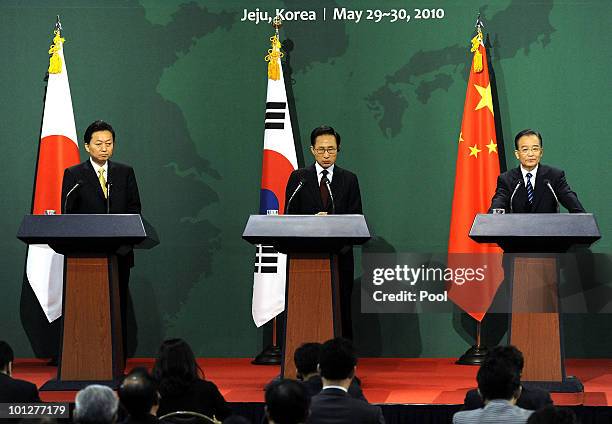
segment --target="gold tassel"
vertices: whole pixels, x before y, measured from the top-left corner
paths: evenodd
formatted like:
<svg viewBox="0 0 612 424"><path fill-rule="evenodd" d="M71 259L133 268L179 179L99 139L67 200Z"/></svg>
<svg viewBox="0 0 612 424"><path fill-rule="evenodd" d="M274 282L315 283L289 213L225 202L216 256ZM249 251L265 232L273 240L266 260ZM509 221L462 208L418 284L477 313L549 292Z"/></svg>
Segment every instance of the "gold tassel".
<svg viewBox="0 0 612 424"><path fill-rule="evenodd" d="M274 36L270 38L272 48L268 50L268 55L265 56L265 59L268 63L268 78L272 80L280 80L280 59L285 55L280 51L281 45L279 40L278 35L274 35Z"/></svg>
<svg viewBox="0 0 612 424"><path fill-rule="evenodd" d="M471 41L472 46L470 51L474 53L473 60L473 69L476 74L482 72L483 68L482 54L480 53L479 48L483 41L483 37L482 32L480 28L478 28L477 34Z"/></svg>
<svg viewBox="0 0 612 424"><path fill-rule="evenodd" d="M51 56L49 62L48 74L58 74L62 72L62 60L59 54L65 39L61 37L60 30L57 29L53 31L55 35L53 39L53 43L50 47L48 52Z"/></svg>

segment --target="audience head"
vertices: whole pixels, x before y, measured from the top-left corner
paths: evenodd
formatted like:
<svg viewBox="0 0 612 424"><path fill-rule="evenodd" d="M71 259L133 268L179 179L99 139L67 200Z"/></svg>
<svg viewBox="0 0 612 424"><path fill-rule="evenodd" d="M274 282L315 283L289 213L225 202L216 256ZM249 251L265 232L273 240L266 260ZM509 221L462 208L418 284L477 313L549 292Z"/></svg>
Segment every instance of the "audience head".
<svg viewBox="0 0 612 424"><path fill-rule="evenodd" d="M4 341L0 341L0 372L5 373L11 376L12 368L12 363L14 360L14 353L12 349L8 343Z"/></svg>
<svg viewBox="0 0 612 424"><path fill-rule="evenodd" d="M133 417L144 417L153 413L152 409L158 404L158 396L157 385L148 372L146 368L139 367L132 370L124 379L118 390L119 400L129 415Z"/></svg>
<svg viewBox="0 0 612 424"><path fill-rule="evenodd" d="M118 404L118 400L113 390L106 386L98 385L90 385L77 393L75 401L74 421L79 424L111 424L115 422L117 417Z"/></svg>
<svg viewBox="0 0 612 424"><path fill-rule="evenodd" d="M266 387L265 395L266 413L269 423L278 424L293 424L304 423L308 417L310 401L305 389L302 385L295 380L284 379L270 384Z"/></svg>
<svg viewBox="0 0 612 424"><path fill-rule="evenodd" d="M561 408L550 405L537 410L529 418L526 424L577 424L578 422L575 414L570 408Z"/></svg>
<svg viewBox="0 0 612 424"><path fill-rule="evenodd" d="M180 393L186 389L203 374L196 362L194 353L188 343L181 339L176 338L164 341L160 346L153 370L153 377L159 384L159 389L162 396L166 393Z"/></svg>
<svg viewBox="0 0 612 424"><path fill-rule="evenodd" d="M350 341L342 338L336 338L327 341L322 345L319 360L319 368L321 376L325 379L330 380L343 380L353 378L355 367L357 363L357 358L353 347Z"/></svg>
<svg viewBox="0 0 612 424"><path fill-rule="evenodd" d="M524 358L522 352L512 345L508 345L506 346L497 346L491 349L487 354L485 361L493 359L498 360L504 360L515 367L521 375L524 365Z"/></svg>
<svg viewBox="0 0 612 424"><path fill-rule="evenodd" d="M253 424L248 419L242 416L238 415L232 415L224 420L223 419L223 424Z"/></svg>
<svg viewBox="0 0 612 424"><path fill-rule="evenodd" d="M497 360L493 358L488 358L481 366L477 374L478 388L482 397L485 401L497 399L503 399L508 400L517 399L520 395L520 376L518 370L506 360Z"/></svg>
<svg viewBox="0 0 612 424"><path fill-rule="evenodd" d="M304 378L310 375L318 373L318 364L322 345L319 343L312 343L305 343L296 349L294 355L294 360L298 375Z"/></svg>

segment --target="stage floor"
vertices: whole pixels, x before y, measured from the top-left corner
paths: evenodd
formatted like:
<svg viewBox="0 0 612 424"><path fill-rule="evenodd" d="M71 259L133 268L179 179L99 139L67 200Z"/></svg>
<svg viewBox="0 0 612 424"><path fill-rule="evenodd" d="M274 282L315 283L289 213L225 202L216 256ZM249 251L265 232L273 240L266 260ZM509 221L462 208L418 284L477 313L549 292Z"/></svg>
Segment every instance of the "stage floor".
<svg viewBox="0 0 612 424"><path fill-rule="evenodd" d="M386 404L461 404L467 390L476 386L475 378L478 367L454 365L455 359L399 358L361 358L358 365L357 374L361 380L364 394L371 403ZM204 371L207 378L216 383L228 402L263 402L263 386L280 373L280 368L276 366L251 366L249 358L202 358L197 360ZM612 359L568 359L566 363L567 374L576 376L584 383L585 392L577 394L552 393L554 403L560 405L612 406ZM34 382L38 386L56 376L56 368L45 365L47 361L35 359L17 359L14 365L14 377ZM45 401L74 401L75 392L41 392L41 398ZM139 366L152 367L154 359L144 358L135 358L128 361L127 370Z"/></svg>

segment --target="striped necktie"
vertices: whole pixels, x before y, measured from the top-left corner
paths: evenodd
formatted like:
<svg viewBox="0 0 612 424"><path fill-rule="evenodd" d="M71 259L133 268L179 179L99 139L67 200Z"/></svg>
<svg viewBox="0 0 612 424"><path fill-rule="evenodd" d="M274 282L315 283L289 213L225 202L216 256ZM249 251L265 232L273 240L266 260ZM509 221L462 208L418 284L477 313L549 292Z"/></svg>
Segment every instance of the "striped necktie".
<svg viewBox="0 0 612 424"><path fill-rule="evenodd" d="M532 176L531 172L526 174L527 179L526 186L528 202L533 205L534 195L534 190L530 180Z"/></svg>
<svg viewBox="0 0 612 424"><path fill-rule="evenodd" d="M100 168L98 172L99 176L99 181L105 198L108 198L107 189L107 185L106 180L104 177L104 169L102 168Z"/></svg>

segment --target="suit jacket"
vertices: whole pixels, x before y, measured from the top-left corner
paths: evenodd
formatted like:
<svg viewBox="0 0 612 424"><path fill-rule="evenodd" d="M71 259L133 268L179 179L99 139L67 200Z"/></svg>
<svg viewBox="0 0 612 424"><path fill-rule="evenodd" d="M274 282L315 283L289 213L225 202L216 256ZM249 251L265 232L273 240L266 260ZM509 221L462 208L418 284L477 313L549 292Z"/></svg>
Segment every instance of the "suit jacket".
<svg viewBox="0 0 612 424"><path fill-rule="evenodd" d="M65 170L62 185L62 213L83 214L107 214L107 200L104 195L97 175L90 160L88 160ZM133 168L116 162L108 161L107 181L110 186L109 205L111 214L141 214L141 206L138 188ZM71 193L66 204L66 195L78 182L80 182L80 186Z"/></svg>
<svg viewBox="0 0 612 424"><path fill-rule="evenodd" d="M158 418L171 412L182 411L188 411L197 412L208 416L212 418L214 416L221 421L231 415L231 410L215 384L209 381L198 379L186 390L179 393L169 393L163 390L160 390L161 397L157 414Z"/></svg>
<svg viewBox="0 0 612 424"><path fill-rule="evenodd" d="M330 200L327 210L323 208L315 165L313 163L311 166L293 171L289 178L286 188L286 193L285 198L287 203L298 186L301 180L304 184L298 193L296 193L290 205L285 204L285 214L299 214L312 215L324 211L332 214L332 203ZM355 174L336 165L335 164L332 180L330 184L335 207L334 214L362 214L362 208L360 192L358 180Z"/></svg>
<svg viewBox="0 0 612 424"><path fill-rule="evenodd" d="M23 380L15 379L3 373L0 373L0 403L24 403L41 402L37 388L34 384Z"/></svg>
<svg viewBox="0 0 612 424"><path fill-rule="evenodd" d="M157 417L153 415L147 414L147 415L140 417L134 417L130 415L129 415L122 421L120 421L120 424L158 424L164 421L160 421Z"/></svg>
<svg viewBox="0 0 612 424"><path fill-rule="evenodd" d="M310 414L307 420L308 424L325 424L329 423L338 424L384 424L385 421L379 406L371 405L364 401L352 398L349 394L340 389L329 388L323 390L311 399Z"/></svg>
<svg viewBox="0 0 612 424"><path fill-rule="evenodd" d="M495 208L505 209L507 213L553 213L557 211L557 204L553 194L545 181L549 181L561 204L571 213L586 212L575 194L566 181L564 171L540 163L536 175L534 191L534 202L532 207L527 200L527 192L520 167L509 170L498 177L496 191L493 197L489 211ZM516 186L520 181L521 183L513 198L512 207L510 205L510 198Z"/></svg>
<svg viewBox="0 0 612 424"><path fill-rule="evenodd" d="M520 397L517 400L516 405L524 409L535 411L545 406L554 404L549 394L547 391L534 387L530 388L523 385ZM472 410L484 407L484 403L477 389L472 389L467 392L465 397L463 410Z"/></svg>
<svg viewBox="0 0 612 424"><path fill-rule="evenodd" d="M309 396L312 397L320 393L322 389L323 385L322 378L318 375L316 375L305 381L300 381L300 382L306 390ZM348 389L348 394L352 397L367 402L367 400L364 395L361 388L355 379L353 379Z"/></svg>
<svg viewBox="0 0 612 424"><path fill-rule="evenodd" d="M492 400L483 408L467 411L461 411L454 414L453 419L453 424L525 424L530 416L534 411L527 410L511 404L505 400Z"/></svg>
<svg viewBox="0 0 612 424"><path fill-rule="evenodd" d="M109 185L109 200L105 198L97 175L89 159L84 162L66 169L64 173L62 185L62 213L79 214L107 214L107 207L110 214L141 214L141 205L138 188L133 167L108 160L107 181ZM128 270L134 265L134 254L131 249L119 256L120 262L124 260ZM72 191L66 203L66 196L74 187L79 182L79 187Z"/></svg>

